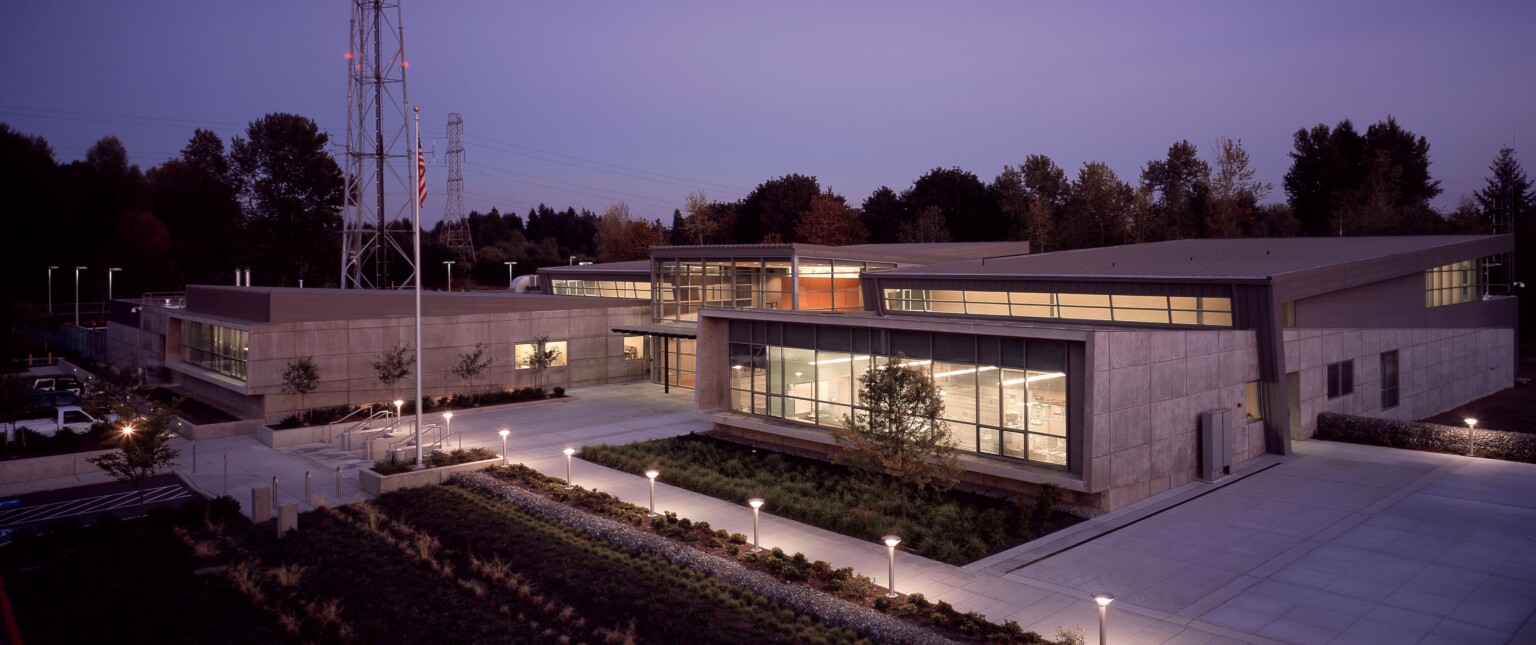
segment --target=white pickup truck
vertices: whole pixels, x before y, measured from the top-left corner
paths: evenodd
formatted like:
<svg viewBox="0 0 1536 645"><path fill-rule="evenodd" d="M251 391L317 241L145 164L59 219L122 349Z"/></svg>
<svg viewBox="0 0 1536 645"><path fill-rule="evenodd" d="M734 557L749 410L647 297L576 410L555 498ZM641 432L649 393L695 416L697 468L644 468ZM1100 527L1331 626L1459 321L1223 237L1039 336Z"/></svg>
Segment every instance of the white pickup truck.
<svg viewBox="0 0 1536 645"><path fill-rule="evenodd" d="M18 429L24 427L46 436L52 436L62 429L67 429L77 433L87 432L93 424L101 422L78 406L61 406L56 409L53 417L47 417L17 421L15 425Z"/></svg>

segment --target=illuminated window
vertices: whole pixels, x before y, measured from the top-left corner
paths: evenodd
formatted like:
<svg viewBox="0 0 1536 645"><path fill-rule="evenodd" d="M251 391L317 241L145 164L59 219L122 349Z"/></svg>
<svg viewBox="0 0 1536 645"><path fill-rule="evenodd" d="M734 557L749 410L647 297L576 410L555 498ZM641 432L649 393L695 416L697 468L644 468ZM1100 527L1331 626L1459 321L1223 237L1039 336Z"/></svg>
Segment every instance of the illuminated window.
<svg viewBox="0 0 1536 645"><path fill-rule="evenodd" d="M643 360L645 356L645 340L644 336L625 336L623 343L623 356L626 361Z"/></svg>
<svg viewBox="0 0 1536 645"><path fill-rule="evenodd" d="M182 321L182 359L186 363L243 381L247 378L248 362L248 331L193 321Z"/></svg>
<svg viewBox="0 0 1536 645"><path fill-rule="evenodd" d="M531 369L539 362L540 348L537 343L519 343L514 345L516 369ZM556 367L566 365L568 360L567 341L548 341L543 346L542 350L544 358L548 361L547 367Z"/></svg>
<svg viewBox="0 0 1536 645"><path fill-rule="evenodd" d="M1468 260L1431 269L1425 272L1426 307L1437 307L1472 302L1478 298L1478 261Z"/></svg>
<svg viewBox="0 0 1536 645"><path fill-rule="evenodd" d="M1245 398L1244 407L1248 423L1249 422L1259 421L1263 418L1260 404L1259 383L1255 382L1248 382L1245 387Z"/></svg>
<svg viewBox="0 0 1536 645"><path fill-rule="evenodd" d="M1110 321L1152 324L1171 324L1229 327L1233 324L1230 298L1208 297L1184 297L1037 292L1016 292L965 290L921 290L892 288L882 290L887 311L910 311L945 314Z"/></svg>

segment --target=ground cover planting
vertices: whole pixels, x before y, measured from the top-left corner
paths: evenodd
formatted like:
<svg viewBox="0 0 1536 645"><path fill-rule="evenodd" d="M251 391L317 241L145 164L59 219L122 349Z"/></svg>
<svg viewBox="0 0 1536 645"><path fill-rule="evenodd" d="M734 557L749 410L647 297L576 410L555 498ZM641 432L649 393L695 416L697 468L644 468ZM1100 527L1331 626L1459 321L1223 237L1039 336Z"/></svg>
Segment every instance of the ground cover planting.
<svg viewBox="0 0 1536 645"><path fill-rule="evenodd" d="M601 445L582 448L580 458L637 475L652 467L661 471L659 481L707 495L739 503L756 496L769 500L776 515L854 537L873 541L886 534L900 534L913 551L928 558L961 565L1077 523L1083 519L1057 508L1054 488L1035 498L1012 501L956 490L924 492L913 496L908 516L900 517L899 502L882 479L848 466L776 452L703 435L689 435L618 446Z"/></svg>

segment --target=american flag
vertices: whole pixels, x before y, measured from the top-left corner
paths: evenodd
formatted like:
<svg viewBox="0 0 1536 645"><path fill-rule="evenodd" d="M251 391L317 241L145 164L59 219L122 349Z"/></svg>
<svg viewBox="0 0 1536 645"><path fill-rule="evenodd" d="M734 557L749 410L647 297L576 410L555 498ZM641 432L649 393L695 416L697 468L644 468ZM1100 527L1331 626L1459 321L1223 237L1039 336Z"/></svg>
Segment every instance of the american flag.
<svg viewBox="0 0 1536 645"><path fill-rule="evenodd" d="M419 140L417 143L417 153L418 197L419 207L424 207L427 194L427 183L425 177L426 166Z"/></svg>

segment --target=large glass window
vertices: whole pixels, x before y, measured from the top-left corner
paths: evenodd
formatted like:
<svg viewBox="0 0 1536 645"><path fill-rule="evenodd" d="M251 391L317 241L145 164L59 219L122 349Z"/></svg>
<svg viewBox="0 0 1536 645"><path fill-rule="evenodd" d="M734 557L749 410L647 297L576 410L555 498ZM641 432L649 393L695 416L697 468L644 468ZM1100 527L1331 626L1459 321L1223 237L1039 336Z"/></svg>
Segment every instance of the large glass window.
<svg viewBox="0 0 1536 645"><path fill-rule="evenodd" d="M1067 343L1056 341L1031 341L921 332L885 337L839 327L815 327L731 321L730 396L732 410L827 427L839 426L859 409L860 376L898 352L910 357L905 364L926 370L933 378L945 407L942 416L959 450L1006 457L1057 467L1068 465Z"/></svg>
<svg viewBox="0 0 1536 645"><path fill-rule="evenodd" d="M1230 327L1232 323L1230 298L1216 297L1146 296L1040 292L1013 292L966 290L943 290L885 289L883 294L886 310L969 315L1083 320Z"/></svg>
<svg viewBox="0 0 1536 645"><path fill-rule="evenodd" d="M623 342L623 353L625 361L642 360L645 358L645 336L625 336Z"/></svg>
<svg viewBox="0 0 1536 645"><path fill-rule="evenodd" d="M649 299L652 293L649 280L637 281L592 280L554 278L550 280L552 294L563 295L641 299Z"/></svg>
<svg viewBox="0 0 1536 645"><path fill-rule="evenodd" d="M653 264L653 317L657 320L696 320L700 309L706 307L745 309L793 309L797 296L800 310L857 311L863 309L860 276L866 270L892 267L892 264L844 260L804 258L798 261L798 274L790 258L725 258L721 259L658 259Z"/></svg>
<svg viewBox="0 0 1536 645"><path fill-rule="evenodd" d="M1474 301L1478 298L1478 262L1474 260L1468 260L1434 268L1425 272L1426 307L1446 306Z"/></svg>
<svg viewBox="0 0 1536 645"><path fill-rule="evenodd" d="M1352 360L1327 365L1327 398L1332 399L1351 394L1353 390L1353 364Z"/></svg>
<svg viewBox="0 0 1536 645"><path fill-rule="evenodd" d="M1397 407L1399 403L1399 367L1398 362L1399 356L1397 350L1385 352L1380 355L1381 393L1381 409L1385 410Z"/></svg>
<svg viewBox="0 0 1536 645"><path fill-rule="evenodd" d="M651 379L653 383L661 384L664 377L671 387L694 388L696 385L696 374L695 339L687 338L670 338L652 337L652 345L650 349L654 357L651 363L653 369Z"/></svg>
<svg viewBox="0 0 1536 645"><path fill-rule="evenodd" d="M186 363L243 381L247 379L248 369L248 331L193 321L182 321L182 359Z"/></svg>
<svg viewBox="0 0 1536 645"><path fill-rule="evenodd" d="M514 345L516 369L532 369L539 349L537 343L519 343ZM544 352L551 353L549 367L565 366L568 362L567 341L547 341L544 346Z"/></svg>

